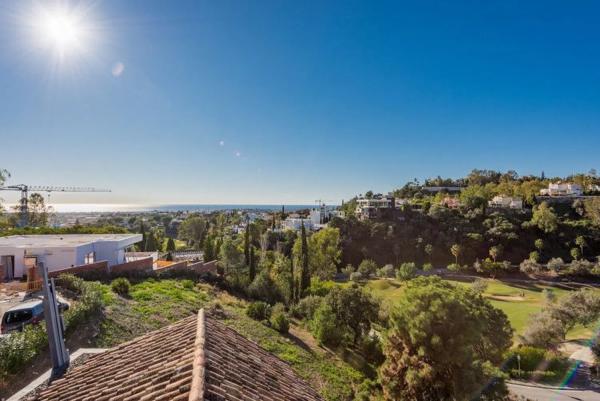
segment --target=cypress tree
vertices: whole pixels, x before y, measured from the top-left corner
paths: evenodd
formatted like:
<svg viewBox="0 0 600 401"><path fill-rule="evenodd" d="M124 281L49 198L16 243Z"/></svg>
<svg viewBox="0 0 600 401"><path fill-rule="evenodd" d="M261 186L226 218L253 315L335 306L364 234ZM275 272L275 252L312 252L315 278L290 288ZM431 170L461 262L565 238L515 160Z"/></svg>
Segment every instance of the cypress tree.
<svg viewBox="0 0 600 401"><path fill-rule="evenodd" d="M250 247L250 257L249 272L249 276L250 282L253 282L256 275L256 260L255 256L254 247Z"/></svg>
<svg viewBox="0 0 600 401"><path fill-rule="evenodd" d="M150 232L147 235L147 236L145 244L145 249L143 249L147 252L153 252L158 250L158 244L155 236L154 233Z"/></svg>
<svg viewBox="0 0 600 401"><path fill-rule="evenodd" d="M293 258L289 258L290 262L290 298L289 303L293 305L296 301L295 293L296 291L295 284L294 267L294 263Z"/></svg>
<svg viewBox="0 0 600 401"><path fill-rule="evenodd" d="M211 236L207 236L204 241L203 253L204 261L210 261L215 259L214 251L214 247L213 240Z"/></svg>
<svg viewBox="0 0 600 401"><path fill-rule="evenodd" d="M301 269L300 292L299 296L303 296L310 285L310 275L308 255L308 245L307 243L306 230L303 222L301 228Z"/></svg>
<svg viewBox="0 0 600 401"><path fill-rule="evenodd" d="M246 266L250 266L250 236L249 223L246 224L246 229L244 235L244 248L245 262Z"/></svg>
<svg viewBox="0 0 600 401"><path fill-rule="evenodd" d="M175 251L176 249L175 243L173 239L174 238L168 238L167 244L166 247L166 251L170 253Z"/></svg>

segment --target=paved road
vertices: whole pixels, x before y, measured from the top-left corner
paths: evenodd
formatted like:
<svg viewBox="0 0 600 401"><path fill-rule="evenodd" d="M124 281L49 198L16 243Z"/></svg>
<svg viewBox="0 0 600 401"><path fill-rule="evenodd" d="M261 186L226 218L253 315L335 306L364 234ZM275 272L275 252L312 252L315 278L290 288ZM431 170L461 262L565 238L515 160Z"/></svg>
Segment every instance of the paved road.
<svg viewBox="0 0 600 401"><path fill-rule="evenodd" d="M528 384L520 384L512 382L507 384L509 389L513 394L526 397L532 400L541 401L600 401L600 390L582 389L558 389L547 387L540 387Z"/></svg>

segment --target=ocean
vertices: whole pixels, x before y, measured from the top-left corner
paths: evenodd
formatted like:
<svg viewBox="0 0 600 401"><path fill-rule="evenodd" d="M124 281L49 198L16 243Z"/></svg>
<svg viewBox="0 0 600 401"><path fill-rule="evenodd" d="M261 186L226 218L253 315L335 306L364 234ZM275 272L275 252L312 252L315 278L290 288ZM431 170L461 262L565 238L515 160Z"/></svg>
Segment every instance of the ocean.
<svg viewBox="0 0 600 401"><path fill-rule="evenodd" d="M172 204L150 205L120 204L82 204L76 203L68 204L50 204L56 213L68 213L133 212L148 212L155 211L174 212L178 211L201 212L211 212L216 211L239 210L274 211L281 211L282 205L270 204ZM294 211L304 209L314 208L314 205L284 205L286 211Z"/></svg>

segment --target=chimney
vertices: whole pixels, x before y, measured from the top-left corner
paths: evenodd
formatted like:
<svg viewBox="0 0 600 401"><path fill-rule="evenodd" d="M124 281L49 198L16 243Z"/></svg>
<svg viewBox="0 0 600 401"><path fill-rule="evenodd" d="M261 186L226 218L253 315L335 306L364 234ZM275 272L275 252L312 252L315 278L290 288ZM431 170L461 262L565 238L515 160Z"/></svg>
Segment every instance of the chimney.
<svg viewBox="0 0 600 401"><path fill-rule="evenodd" d="M42 289L44 298L43 302L45 321L48 338L52 364L52 371L51 378L54 379L62 376L68 368L70 360L68 351L64 341L64 322L59 313L56 291L55 290L54 279L48 279L48 273L43 262L38 262L38 267L42 281Z"/></svg>

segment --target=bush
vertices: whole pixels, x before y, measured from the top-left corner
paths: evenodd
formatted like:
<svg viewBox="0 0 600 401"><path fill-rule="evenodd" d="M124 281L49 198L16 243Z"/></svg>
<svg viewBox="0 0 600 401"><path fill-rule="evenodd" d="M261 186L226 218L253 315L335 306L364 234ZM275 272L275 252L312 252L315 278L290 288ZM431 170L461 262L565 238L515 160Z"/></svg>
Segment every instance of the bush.
<svg viewBox="0 0 600 401"><path fill-rule="evenodd" d="M483 294L486 290L488 286L488 284L486 280L482 279L476 279L472 284L472 290L479 294Z"/></svg>
<svg viewBox="0 0 600 401"><path fill-rule="evenodd" d="M189 290L193 289L195 285L193 281L189 279L185 279L180 281L181 284L184 289L188 289Z"/></svg>
<svg viewBox="0 0 600 401"><path fill-rule="evenodd" d="M321 296L326 296L336 284L335 282L328 280L327 281L321 280L317 277L313 277L310 284L309 291L308 291L310 295Z"/></svg>
<svg viewBox="0 0 600 401"><path fill-rule="evenodd" d="M533 274L541 272L543 268L540 264L534 261L530 258L522 261L519 267L521 272L525 273L526 274Z"/></svg>
<svg viewBox="0 0 600 401"><path fill-rule="evenodd" d="M430 263L424 263L422 267L422 270L425 272L429 272L433 270L433 265Z"/></svg>
<svg viewBox="0 0 600 401"><path fill-rule="evenodd" d="M381 278L393 278L395 275L395 271L394 267L390 264L387 264L380 269L378 270L376 275Z"/></svg>
<svg viewBox="0 0 600 401"><path fill-rule="evenodd" d="M287 316L284 312L279 311L277 312L273 312L270 322L272 328L283 334L288 333L289 329L289 320Z"/></svg>
<svg viewBox="0 0 600 401"><path fill-rule="evenodd" d="M112 291L122 296L128 296L129 294L130 288L131 286L129 281L125 278L121 277L122 278L117 278L112 281L111 283L111 287Z"/></svg>
<svg viewBox="0 0 600 401"><path fill-rule="evenodd" d="M266 268L258 274L252 283L248 286L247 293L251 298L263 301L272 304L281 301L283 298L280 290L269 274Z"/></svg>
<svg viewBox="0 0 600 401"><path fill-rule="evenodd" d="M267 303L260 301L256 301L258 302L253 302L249 304L246 310L246 315L253 319L258 321L269 320L271 313L270 307Z"/></svg>
<svg viewBox="0 0 600 401"><path fill-rule="evenodd" d="M507 352L505 369L508 370L512 377L517 377L519 374L519 364L517 356L520 356L521 378L530 378L532 375L542 381L554 381L563 377L569 366L568 360L552 352L542 348L527 346L523 346Z"/></svg>
<svg viewBox="0 0 600 401"><path fill-rule="evenodd" d="M548 261L547 265L548 269L553 271L558 272L564 268L565 264L565 263L562 258L553 258Z"/></svg>
<svg viewBox="0 0 600 401"><path fill-rule="evenodd" d="M352 264L348 264L343 270L342 268L342 273L348 277L356 270Z"/></svg>
<svg viewBox="0 0 600 401"><path fill-rule="evenodd" d="M544 360L546 352L546 349L530 346L522 346L522 347L509 351L506 358L507 362L506 368L511 369L518 369L518 363L517 356L521 357L520 365L522 370L527 371L532 371L539 370L539 367Z"/></svg>
<svg viewBox="0 0 600 401"><path fill-rule="evenodd" d="M10 374L16 373L27 366L40 351L48 345L47 337L44 324L40 325L31 325L25 326L22 332L13 333L8 337L0 339L0 379L4 379Z"/></svg>
<svg viewBox="0 0 600 401"><path fill-rule="evenodd" d="M357 271L358 272L353 272L350 276L350 280L353 281L357 282L362 280L363 279L363 275L362 273Z"/></svg>
<svg viewBox="0 0 600 401"><path fill-rule="evenodd" d="M572 275L587 276L591 274L594 268L594 264L586 260L573 260L568 267L568 273Z"/></svg>
<svg viewBox="0 0 600 401"><path fill-rule="evenodd" d="M342 342L343 336L343 329L336 324L336 315L330 306L326 303L322 303L316 311L315 310L314 318L311 322L310 328L313 334L320 344L325 344L333 346L337 346Z"/></svg>
<svg viewBox="0 0 600 401"><path fill-rule="evenodd" d="M378 268L377 263L370 259L364 259L360 264L357 271L359 272L366 278L370 277L370 276L375 274Z"/></svg>
<svg viewBox="0 0 600 401"><path fill-rule="evenodd" d="M402 280L404 281L409 280L415 277L416 275L417 269L415 263L411 262L409 263L404 263L401 265L396 273L396 277L398 280Z"/></svg>
<svg viewBox="0 0 600 401"><path fill-rule="evenodd" d="M310 295L298 301L300 302L292 308L292 313L296 318L310 320L313 318L315 312L322 303L323 297Z"/></svg>
<svg viewBox="0 0 600 401"><path fill-rule="evenodd" d="M447 270L448 270L452 272L460 272L462 269L463 268L459 265L461 264L453 263L447 266Z"/></svg>

